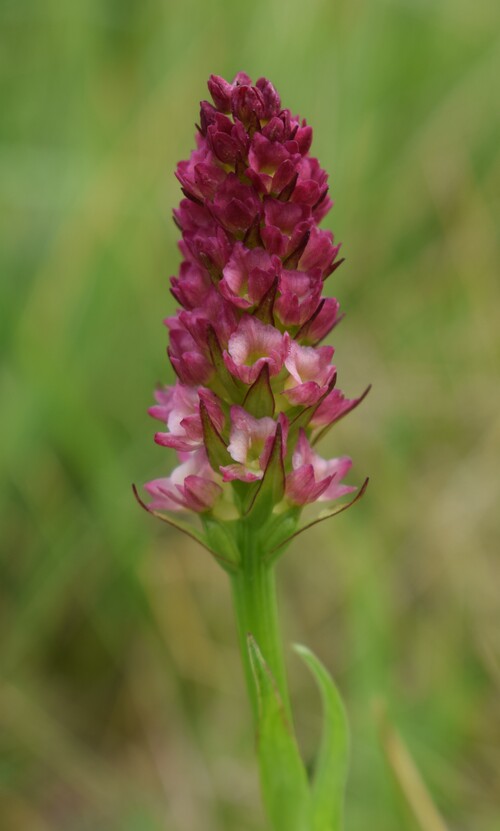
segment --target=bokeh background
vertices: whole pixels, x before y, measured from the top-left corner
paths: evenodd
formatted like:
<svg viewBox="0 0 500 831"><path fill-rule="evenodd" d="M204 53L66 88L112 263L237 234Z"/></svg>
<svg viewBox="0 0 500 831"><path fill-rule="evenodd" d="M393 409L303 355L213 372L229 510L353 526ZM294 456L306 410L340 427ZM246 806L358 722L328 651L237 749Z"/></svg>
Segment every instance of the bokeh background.
<svg viewBox="0 0 500 831"><path fill-rule="evenodd" d="M153 444L154 423L146 415L155 382L171 380L162 318L174 309L167 284L179 261L171 210L180 199L173 166L189 153L206 79L212 71L231 78L238 69L272 78L285 104L315 126L314 149L331 176L335 207L325 223L343 243L347 261L330 284L348 316L334 334L341 387L351 396L374 383L364 406L339 425L324 444L325 454L348 453L355 459L353 481L372 480L365 499L351 511L300 538L279 565L280 599L286 640L310 644L334 674L346 700L352 727L352 764L348 797L348 831L498 831L500 819L500 654L499 601L500 319L498 208L500 178L499 5L461 0L339 0L169 1L151 0L4 0L2 7L0 162L1 246L0 321L1 665L0 680L0 827L6 831L254 831L263 828L251 733L226 577L205 553L145 514L134 504L129 487L170 470L169 453ZM311 760L318 740L320 706L308 673L291 654L289 666L303 752ZM418 822L406 802L417 795L405 752L412 757L444 823L427 807Z"/></svg>

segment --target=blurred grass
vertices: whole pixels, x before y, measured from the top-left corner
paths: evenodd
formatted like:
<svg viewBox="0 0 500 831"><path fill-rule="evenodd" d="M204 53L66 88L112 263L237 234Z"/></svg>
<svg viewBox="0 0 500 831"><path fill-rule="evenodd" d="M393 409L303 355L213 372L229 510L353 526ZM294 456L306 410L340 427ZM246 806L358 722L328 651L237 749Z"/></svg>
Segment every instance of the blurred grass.
<svg viewBox="0 0 500 831"><path fill-rule="evenodd" d="M209 72L231 76L239 69L272 78L286 103L315 126L315 150L331 176L336 205L327 223L343 242L347 260L332 286L349 316L334 336L342 388L353 395L371 381L375 387L361 410L337 427L324 451L350 453L359 482L367 472L373 480L363 503L293 547L279 569L286 638L310 644L334 672L347 701L354 735L348 811L349 831L413 831L418 827L404 805L383 756L372 704L382 698L450 829L498 830L500 796L498 459L500 454L498 212L500 114L494 84L500 73L499 13L494 4L423 0L351 2L257 0L253 3L74 0L70 3L3 0L1 13L0 236L0 394L1 534L0 817L5 831L190 829L255 831L265 825L258 802L252 744L225 577L203 554L140 513L131 500L130 481L141 482L168 469L168 457L152 443L153 426L145 413L155 381L170 379L161 319L173 308L166 278L177 269L176 232L169 215L179 198L173 167L193 146L193 125ZM313 756L320 709L311 683L296 661L289 661L304 753Z"/></svg>

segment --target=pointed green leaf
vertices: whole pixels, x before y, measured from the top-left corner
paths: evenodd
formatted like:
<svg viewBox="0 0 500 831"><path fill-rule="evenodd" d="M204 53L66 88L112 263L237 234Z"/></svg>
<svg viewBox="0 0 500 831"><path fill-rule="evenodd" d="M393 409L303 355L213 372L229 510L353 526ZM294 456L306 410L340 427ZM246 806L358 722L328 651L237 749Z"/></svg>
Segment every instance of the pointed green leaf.
<svg viewBox="0 0 500 831"><path fill-rule="evenodd" d="M295 437L300 428L306 429L309 423L320 406L329 394L335 388L337 377L336 371L329 384L327 389L315 404L305 408L297 408L296 414L292 414L290 418L287 457L286 462L290 462L295 444Z"/></svg>
<svg viewBox="0 0 500 831"><path fill-rule="evenodd" d="M311 812L312 820L311 831L341 831L343 824L344 799L349 759L349 731L343 703L334 683L326 669L310 650L303 646L295 645L295 650L307 664L315 679L321 694L323 705L323 729L320 747L316 761L312 783L312 801Z"/></svg>
<svg viewBox="0 0 500 831"><path fill-rule="evenodd" d="M213 556L222 567L227 571L233 573L237 570L236 564L219 552L210 547L205 536L192 526L180 520L150 509L139 495L134 483L132 489L136 500L141 507L149 514L179 531L198 543Z"/></svg>
<svg viewBox="0 0 500 831"><path fill-rule="evenodd" d="M207 408L203 400L200 400L200 413L205 447L209 461L213 469L218 473L220 465L226 465L231 464L233 460L228 451L226 445L214 425L211 419Z"/></svg>
<svg viewBox="0 0 500 831"><path fill-rule="evenodd" d="M288 722L283 704L275 681L254 638L248 635L248 647L251 665L257 689L258 701L258 754L261 780L264 802L272 824L273 831L310 831L310 795L306 772L302 762L292 728Z"/></svg>
<svg viewBox="0 0 500 831"><path fill-rule="evenodd" d="M305 531L317 524L333 517L341 513L349 508L362 498L367 488L370 479L367 477L360 489L353 499L348 502L343 504L334 510L320 515L315 519L300 528L289 537L284 540L271 551L266 559L269 564L277 558L281 549L295 538Z"/></svg>
<svg viewBox="0 0 500 831"><path fill-rule="evenodd" d="M271 517L271 521L260 528L260 537L262 540L263 551L273 552L276 548L284 543L296 531L301 508L297 505L276 516Z"/></svg>
<svg viewBox="0 0 500 831"><path fill-rule="evenodd" d="M256 418L271 417L274 415L275 405L274 396L271 388L269 372L269 365L265 363L260 372L256 380L249 389L243 402L245 409Z"/></svg>
<svg viewBox="0 0 500 831"><path fill-rule="evenodd" d="M422 831L448 831L448 827L443 817L438 809L428 788L402 736L389 719L386 703L383 699L375 702L374 715L378 723L380 739L385 756L393 774L399 789L415 819L418 827Z"/></svg>
<svg viewBox="0 0 500 831"><path fill-rule="evenodd" d="M346 415L348 414L358 407L367 396L371 389L372 385L370 384L364 391L361 395L350 408L345 410L344 413L329 424L322 428L318 434L314 438L311 445L315 446L321 439L325 437L332 427Z"/></svg>
<svg viewBox="0 0 500 831"><path fill-rule="evenodd" d="M283 498L285 487L285 474L282 455L282 426L278 422L274 441L265 472L254 498L247 513L257 525L265 521L271 513L274 507Z"/></svg>
<svg viewBox="0 0 500 831"><path fill-rule="evenodd" d="M314 312L300 327L297 331L295 335L295 339L299 340L303 337L303 333L307 331L308 327L315 321L322 311L325 304L325 299L322 299L318 306Z"/></svg>
<svg viewBox="0 0 500 831"><path fill-rule="evenodd" d="M216 371L217 378L223 386L231 395L235 403L241 401L244 388L243 384L233 377L229 371L224 361L222 350L216 333L212 326L208 326L207 341L212 363Z"/></svg>
<svg viewBox="0 0 500 831"><path fill-rule="evenodd" d="M241 556L236 542L235 525L234 521L221 520L209 515L202 515L202 520L209 544L222 556L236 566L240 565Z"/></svg>

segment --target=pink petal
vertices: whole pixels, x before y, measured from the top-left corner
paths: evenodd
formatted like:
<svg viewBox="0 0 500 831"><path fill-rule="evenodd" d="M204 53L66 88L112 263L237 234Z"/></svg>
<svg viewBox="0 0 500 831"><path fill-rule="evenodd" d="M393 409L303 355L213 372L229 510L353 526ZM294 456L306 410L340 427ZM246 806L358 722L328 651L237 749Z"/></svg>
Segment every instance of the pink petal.
<svg viewBox="0 0 500 831"><path fill-rule="evenodd" d="M223 481L226 482L237 480L245 482L252 482L257 481L263 477L263 471L256 471L254 472L249 470L242 464L235 464L233 465L221 466L220 470L223 476Z"/></svg>
<svg viewBox="0 0 500 831"><path fill-rule="evenodd" d="M308 407L316 404L324 393L328 390L328 386L320 386L314 382L305 382L307 383L297 385L291 388L283 390L283 394L292 405L300 405Z"/></svg>
<svg viewBox="0 0 500 831"><path fill-rule="evenodd" d="M333 245L333 234L327 230L321 230L313 225L308 242L298 266L305 271L318 267L325 271L332 263L340 247Z"/></svg>
<svg viewBox="0 0 500 831"><path fill-rule="evenodd" d="M327 298L321 302L321 308L313 314L310 320L303 325L298 336L302 342L315 344L323 339L340 321L342 316L338 314L339 310L339 302L334 298Z"/></svg>
<svg viewBox="0 0 500 831"><path fill-rule="evenodd" d="M176 435L171 433L157 432L154 437L154 441L161 446L163 446L180 451L190 451L196 448L199 444L199 442L195 442L187 437L180 435Z"/></svg>
<svg viewBox="0 0 500 831"><path fill-rule="evenodd" d="M271 375L276 375L282 368L288 347L288 339L272 326L264 324L257 319L246 315L242 319L237 329L229 339L227 353L224 353L224 359L230 372L246 383L253 383L257 377L263 365L268 362Z"/></svg>
<svg viewBox="0 0 500 831"><path fill-rule="evenodd" d="M276 429L276 422L271 417L255 418L242 407L235 405L231 409L231 423L230 442L228 446L228 451L234 460L243 464L247 463L249 450L256 445L259 446L261 452L268 437L274 437Z"/></svg>
<svg viewBox="0 0 500 831"><path fill-rule="evenodd" d="M172 497L172 488L169 478L153 480L145 484L144 488L153 498L148 507L152 510L158 510L175 511L182 510L183 506L179 500Z"/></svg>
<svg viewBox="0 0 500 831"><path fill-rule="evenodd" d="M311 427L322 427L332 424L344 415L354 409L364 396L353 399L346 398L340 389L334 389L327 396L315 412L311 420Z"/></svg>
<svg viewBox="0 0 500 831"><path fill-rule="evenodd" d="M187 476L184 482L184 503L186 508L199 512L203 512L212 508L214 503L222 493L222 488L215 482L195 475Z"/></svg>
<svg viewBox="0 0 500 831"><path fill-rule="evenodd" d="M330 363L334 353L333 347L327 346L317 348L300 346L296 341L292 340L288 354L285 360L285 365L294 380L299 384L313 380L322 385L327 385L335 373L335 369Z"/></svg>
<svg viewBox="0 0 500 831"><path fill-rule="evenodd" d="M316 482L313 467L312 465L304 465L288 474L286 478L286 497L293 503L301 505L316 501L327 488L330 484L332 477L328 477L320 482Z"/></svg>
<svg viewBox="0 0 500 831"><path fill-rule="evenodd" d="M297 225L310 217L310 209L308 206L285 202L284 203L266 196L264 204L266 223L270 225L278 227L284 233L291 234Z"/></svg>

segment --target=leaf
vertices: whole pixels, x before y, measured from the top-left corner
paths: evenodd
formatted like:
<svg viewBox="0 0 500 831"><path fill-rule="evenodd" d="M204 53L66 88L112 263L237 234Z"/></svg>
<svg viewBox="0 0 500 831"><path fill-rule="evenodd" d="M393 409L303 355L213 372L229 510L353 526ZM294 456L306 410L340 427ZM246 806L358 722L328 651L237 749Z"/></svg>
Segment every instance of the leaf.
<svg viewBox="0 0 500 831"><path fill-rule="evenodd" d="M306 428L312 418L323 402L333 389L335 388L337 380L337 373L335 372L326 390L316 403L304 409L302 408L297 408L297 414L291 418L289 428L290 428L288 446L288 456L291 456L294 443L290 440L290 436L301 428Z"/></svg>
<svg viewBox="0 0 500 831"><path fill-rule="evenodd" d="M271 451L264 475L253 500L247 512L247 516L252 515L252 520L256 525L264 522L270 515L275 505L282 499L285 488L285 474L283 462L283 444L281 423L278 423Z"/></svg>
<svg viewBox="0 0 500 831"><path fill-rule="evenodd" d="M266 324L270 325L274 325L274 307L279 281L277 277L276 277L268 290L264 295L254 312L254 316Z"/></svg>
<svg viewBox="0 0 500 831"><path fill-rule="evenodd" d="M207 342L212 363L215 369L217 377L228 392L240 402L242 395L243 385L234 378L229 371L224 361L222 350L216 332L212 326L208 326L207 335Z"/></svg>
<svg viewBox="0 0 500 831"><path fill-rule="evenodd" d="M310 237L311 231L307 230L304 234L299 242L298 246L283 260L283 264L286 269L296 269L301 258L308 243Z"/></svg>
<svg viewBox="0 0 500 831"><path fill-rule="evenodd" d="M329 424L322 428L312 441L312 446L314 446L328 433L332 426L340 421L343 417L351 412L359 406L369 393L372 387L371 383L364 391L358 399L354 399L350 407L345 410L341 415L336 418Z"/></svg>
<svg viewBox="0 0 500 831"><path fill-rule="evenodd" d="M295 339L299 340L311 325L315 321L322 311L325 304L325 299L322 299L316 309L313 313L300 327L297 331L295 335Z"/></svg>
<svg viewBox="0 0 500 831"><path fill-rule="evenodd" d="M248 648L251 666L257 688L258 702L258 729L257 744L262 790L265 805L272 824L273 831L310 831L310 795L306 772L297 745L292 728L287 719L283 703L273 676L253 636L248 634Z"/></svg>
<svg viewBox="0 0 500 831"><path fill-rule="evenodd" d="M236 541L235 526L239 522L218 519L206 514L201 517L209 544L213 546L224 558L238 566L240 565L241 557Z"/></svg>
<svg viewBox="0 0 500 831"><path fill-rule="evenodd" d="M331 512L319 516L315 519L300 528L294 533L288 537L273 549L269 553L266 559L269 564L277 558L279 550L289 543L300 534L317 524L333 517L341 513L349 508L362 498L367 488L370 479L367 477L360 489L353 499L348 502L343 504Z"/></svg>
<svg viewBox="0 0 500 831"><path fill-rule="evenodd" d="M375 713L378 723L381 741L384 752L399 787L413 815L422 831L447 831L447 826L436 805L402 737L389 720L385 703L381 701L376 703Z"/></svg>
<svg viewBox="0 0 500 831"><path fill-rule="evenodd" d="M194 528L181 520L175 519L149 508L139 495L135 484L132 484L132 488L135 498L138 503L146 512L165 523L181 532L199 544L212 555L223 568L227 571L233 573L237 571L237 566L230 560L220 554L209 546L204 536Z"/></svg>
<svg viewBox="0 0 500 831"><path fill-rule="evenodd" d="M287 540L296 530L300 513L300 506L295 506L278 515L273 515L268 523L260 528L260 536L262 540L262 547L263 551L273 551Z"/></svg>
<svg viewBox="0 0 500 831"><path fill-rule="evenodd" d="M306 647L296 644L294 649L303 659L312 673L319 688L323 704L323 728L319 752L316 760L311 788L312 794L311 816L312 820L311 831L341 831L343 824L343 810L349 758L349 736L348 725L343 704L335 685L328 672L315 655Z"/></svg>
<svg viewBox="0 0 500 831"><path fill-rule="evenodd" d="M225 443L213 423L210 416L204 401L200 399L199 407L203 433L204 443L208 458L211 466L218 474L220 466L231 464L233 460L228 451Z"/></svg>
<svg viewBox="0 0 500 831"><path fill-rule="evenodd" d="M275 408L275 402L273 393L271 388L269 372L269 365L265 363L260 372L257 378L248 391L243 402L244 408L256 418L273 417Z"/></svg>

